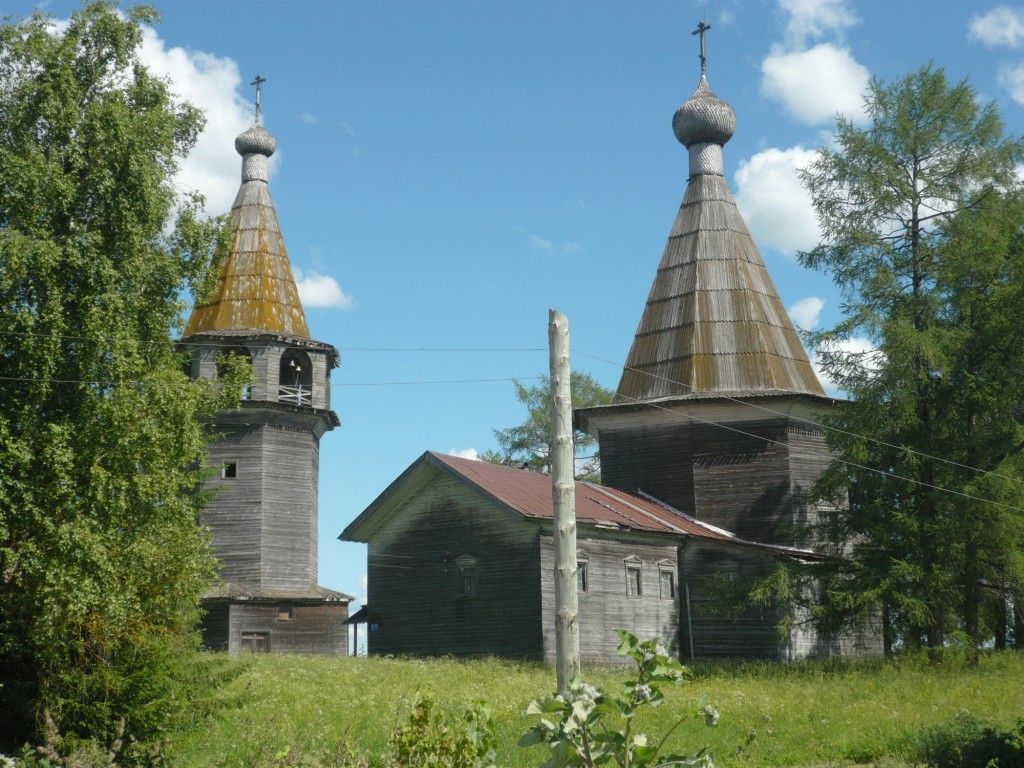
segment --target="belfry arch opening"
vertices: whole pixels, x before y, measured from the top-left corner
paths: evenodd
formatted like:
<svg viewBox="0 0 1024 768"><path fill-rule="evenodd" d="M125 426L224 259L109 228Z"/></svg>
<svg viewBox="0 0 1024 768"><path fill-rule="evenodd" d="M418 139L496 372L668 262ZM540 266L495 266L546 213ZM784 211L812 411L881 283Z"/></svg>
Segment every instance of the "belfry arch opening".
<svg viewBox="0 0 1024 768"><path fill-rule="evenodd" d="M311 406L312 402L313 374L312 364L308 355L300 350L289 350L282 355L279 373L279 385L278 402L299 406Z"/></svg>

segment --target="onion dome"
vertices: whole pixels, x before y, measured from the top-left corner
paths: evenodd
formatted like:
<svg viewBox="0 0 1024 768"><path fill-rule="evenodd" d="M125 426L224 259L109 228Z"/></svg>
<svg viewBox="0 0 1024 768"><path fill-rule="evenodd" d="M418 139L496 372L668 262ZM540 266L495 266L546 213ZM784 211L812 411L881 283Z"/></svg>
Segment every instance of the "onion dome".
<svg viewBox="0 0 1024 768"><path fill-rule="evenodd" d="M257 122L248 129L235 138L235 149L243 157L248 154L259 154L269 158L276 150L276 139Z"/></svg>
<svg viewBox="0 0 1024 768"><path fill-rule="evenodd" d="M673 130L678 140L688 148L695 143L713 143L723 146L732 136L736 127L736 114L732 107L714 94L708 85L706 77L702 75L699 85L693 95L679 107L673 118Z"/></svg>

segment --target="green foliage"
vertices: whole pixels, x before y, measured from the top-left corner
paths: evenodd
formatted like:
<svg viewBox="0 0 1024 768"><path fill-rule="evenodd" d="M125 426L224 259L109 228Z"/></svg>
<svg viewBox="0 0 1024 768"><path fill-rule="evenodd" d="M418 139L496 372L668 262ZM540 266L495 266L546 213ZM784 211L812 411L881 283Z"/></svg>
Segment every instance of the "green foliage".
<svg viewBox="0 0 1024 768"><path fill-rule="evenodd" d="M656 639L641 642L629 632L619 629L620 645L617 652L634 660L637 666L637 678L624 683L619 697L608 696L601 690L578 679L572 682L568 694L543 697L531 703L526 713L540 716L541 721L519 740L520 746L545 745L551 754L543 768L560 768L564 766L583 766L588 768L613 762L621 768L694 765L713 766L705 748L692 755L660 755L665 744L675 730L688 719L703 717L709 725L718 725L718 712L707 704L687 711L673 723L659 741L652 744L644 733L633 733L634 719L641 708L659 706L665 702L662 684L679 684L689 673ZM610 725L613 718L619 725Z"/></svg>
<svg viewBox="0 0 1024 768"><path fill-rule="evenodd" d="M539 385L527 387L518 381L514 382L517 400L528 409L528 418L522 425L493 431L499 447L497 451L485 451L480 458L493 463L527 467L534 471L551 473L551 439L552 435L550 378L542 374ZM611 404L614 393L600 385L590 374L574 371L570 374L570 392L573 410ZM600 469L596 440L583 432L574 431L574 442L577 479L598 481Z"/></svg>
<svg viewBox="0 0 1024 768"><path fill-rule="evenodd" d="M912 747L924 729L949 721L964 710L1002 730L1011 729L1024 709L1024 653L983 653L978 668L949 663L933 667L923 653L853 660L808 661L792 664L765 662L688 665L694 675L688 685L662 685L663 705L637 708L632 731L663 735L695 700L706 695L724 715L712 730L692 721L678 728L664 750L685 752L699 730L718 764L754 768L848 766L853 762L891 768L917 763ZM494 659L329 658L264 654L219 659L239 674L217 694L231 704L199 718L188 732L169 733L165 743L166 764L180 768L277 768L276 755L287 749L289 762L304 766L348 765L335 758L348 742L376 768L388 757L390 736L408 720L410 705L427 685L434 693L434 712L458 717L466 702L485 697L492 708L498 765L508 768L536 768L550 757L546 745L518 748L516 742L538 719L524 712L536 693L552 686L553 670L545 665ZM635 675L627 670L585 667L586 681L597 688L616 693Z"/></svg>
<svg viewBox="0 0 1024 768"><path fill-rule="evenodd" d="M165 82L151 75L137 60L143 24L156 20L152 9L136 6L122 15L113 2L93 2L84 6L58 34L44 16L0 27L0 312L5 320L0 345L0 553L0 717L7 739L21 741L43 735L46 712L64 744L94 741L103 751L115 744L149 744L188 706L199 597L215 575L208 543L196 521L205 497L198 492L208 436L202 424L237 400L238 387L188 381L169 337L180 328L183 291L205 285L209 259L220 235L218 222L200 222L197 200L177 197L170 180L179 159L191 148L204 121L196 109L173 98Z"/></svg>
<svg viewBox="0 0 1024 768"><path fill-rule="evenodd" d="M1008 731L1000 731L992 725L969 715L963 714L949 722L925 728L913 746L918 760L931 768L1024 768L1024 720L1018 720L1016 727Z"/></svg>
<svg viewBox="0 0 1024 768"><path fill-rule="evenodd" d="M843 458L824 474L815 491L827 507L815 537L833 558L811 570L790 567L791 577L818 585L790 585L789 593L815 598L805 606L824 632L883 620L888 648L926 644L938 655L951 632L964 631L974 647L997 634L1008 596L1024 598L1024 387L1024 347L1018 340L1024 317L1024 239L1024 207L1014 169L1024 156L1022 140L1006 136L994 104L982 105L966 81L950 85L942 70L928 66L888 85L873 81L866 102L870 125L862 130L843 118L838 121L836 149L823 149L803 174L824 233L821 245L799 256L802 265L828 272L843 291L845 318L833 328L810 334L825 374L853 399L826 419L830 446ZM849 351L848 341L864 337L874 346L866 351Z"/></svg>
<svg viewBox="0 0 1024 768"><path fill-rule="evenodd" d="M477 701L459 718L431 715L435 703L429 695L422 695L412 709L408 723L396 730L389 741L390 751L389 762L395 766L437 766L441 768L493 768L495 757L495 742L490 708L483 701Z"/></svg>

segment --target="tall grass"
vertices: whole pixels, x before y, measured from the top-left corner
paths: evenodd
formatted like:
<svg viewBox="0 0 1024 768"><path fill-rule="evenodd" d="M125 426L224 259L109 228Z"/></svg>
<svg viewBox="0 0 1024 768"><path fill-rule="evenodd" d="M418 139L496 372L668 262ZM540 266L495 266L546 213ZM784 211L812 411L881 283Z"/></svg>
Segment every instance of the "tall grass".
<svg viewBox="0 0 1024 768"><path fill-rule="evenodd" d="M679 752L710 744L718 766L819 766L856 763L899 765L913 761L912 746L924 730L966 714L1008 729L1024 714L1024 654L1007 652L983 656L977 670L952 662L935 668L916 656L891 661L872 660L781 665L763 663L697 666L692 680L669 693L666 705L645 713L636 730L658 735L673 719L672 714L706 696L722 712L719 727L711 729L696 721L672 736ZM233 659L241 671L220 693L224 704L213 716L198 718L190 730L168 739L168 762L177 768L275 766L286 751L292 756L319 753L346 741L372 757L385 753L389 736L406 718L421 689L431 692L438 711L459 712L475 698L491 704L500 746L498 764L509 768L541 765L546 760L543 748L520 749L515 741L534 723L523 713L531 699L554 688L554 670L545 666L499 660L341 658L259 655ZM587 682L614 690L627 676L623 670L587 669Z"/></svg>

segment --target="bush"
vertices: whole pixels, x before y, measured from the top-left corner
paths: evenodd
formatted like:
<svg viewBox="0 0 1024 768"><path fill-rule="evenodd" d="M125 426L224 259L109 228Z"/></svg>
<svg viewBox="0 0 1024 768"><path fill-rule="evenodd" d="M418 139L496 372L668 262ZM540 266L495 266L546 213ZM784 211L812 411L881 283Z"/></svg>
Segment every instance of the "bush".
<svg viewBox="0 0 1024 768"><path fill-rule="evenodd" d="M969 715L964 714L947 723L925 729L914 745L915 758L933 768L1024 768L1024 719L1019 720L1015 728L1009 731L998 731L990 724Z"/></svg>

